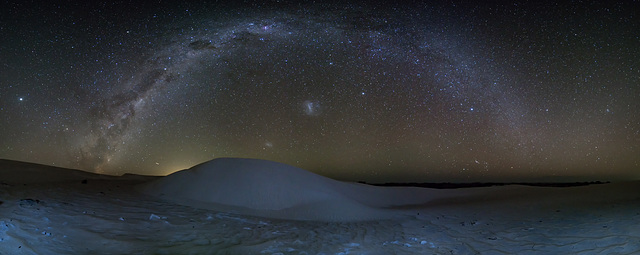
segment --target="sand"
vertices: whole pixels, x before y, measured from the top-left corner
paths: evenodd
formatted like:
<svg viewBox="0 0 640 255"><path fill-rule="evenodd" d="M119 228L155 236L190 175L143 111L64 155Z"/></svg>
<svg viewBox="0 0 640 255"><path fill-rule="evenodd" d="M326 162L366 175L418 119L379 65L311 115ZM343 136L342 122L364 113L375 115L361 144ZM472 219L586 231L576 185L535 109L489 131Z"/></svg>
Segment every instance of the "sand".
<svg viewBox="0 0 640 255"><path fill-rule="evenodd" d="M279 163L238 159L224 159L206 163L176 174L161 178L135 176L109 177L70 170L10 161L0 161L0 254L566 254L640 254L640 181L574 187L550 188L511 185L507 186L448 190L420 188L385 188L336 181Z"/></svg>

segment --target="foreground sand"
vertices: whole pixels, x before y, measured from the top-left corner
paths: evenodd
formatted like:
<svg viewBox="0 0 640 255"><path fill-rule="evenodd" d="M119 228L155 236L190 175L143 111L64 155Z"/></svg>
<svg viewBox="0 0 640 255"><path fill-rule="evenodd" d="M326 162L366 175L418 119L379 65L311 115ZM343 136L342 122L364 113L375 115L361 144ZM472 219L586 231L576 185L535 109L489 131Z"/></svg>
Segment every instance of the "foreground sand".
<svg viewBox="0 0 640 255"><path fill-rule="evenodd" d="M248 216L181 205L138 192L140 186L153 179L134 176L113 178L77 173L70 174L59 169L16 164L0 164L0 254L268 254L640 254L640 188L640 182L617 183L568 188L548 188L517 186L447 190L420 189L422 196L431 198L427 203L386 208L380 219L364 221L302 221ZM58 170L57 179L37 178ZM18 173L28 170L32 177L26 178Z"/></svg>

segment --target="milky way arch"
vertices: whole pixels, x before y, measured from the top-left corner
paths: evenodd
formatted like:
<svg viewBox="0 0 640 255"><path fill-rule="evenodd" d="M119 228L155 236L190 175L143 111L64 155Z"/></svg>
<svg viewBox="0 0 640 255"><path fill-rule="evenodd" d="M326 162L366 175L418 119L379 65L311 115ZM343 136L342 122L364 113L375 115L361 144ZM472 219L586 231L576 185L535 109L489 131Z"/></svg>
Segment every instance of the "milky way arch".
<svg viewBox="0 0 640 255"><path fill-rule="evenodd" d="M236 67L249 58L258 58L249 61L257 66L247 66L243 72L269 64L270 59L287 60L287 55L304 60L303 65L293 66L288 69L262 71L261 76L269 76L268 72L290 72L292 86L300 86L294 91L312 91L317 84L295 84L297 77L316 76L325 68L330 68L334 63L326 60L333 54L347 53L352 56L336 56L337 61L353 70L362 71L353 81L348 88L333 88L337 91L356 91L359 96L372 95L394 101L386 94L401 90L408 91L411 102L394 103L404 108L424 106L422 118L450 126L458 126L459 135L466 135L466 130L477 129L480 122L485 133L508 139L520 137L521 133L507 135L511 132L518 132L523 109L517 104L518 98L516 92L505 87L486 57L474 52L477 42L464 45L459 33L465 33L464 28L450 28L444 32L441 27L424 26L426 21L400 19L392 15L377 13L357 14L351 9L330 15L293 12L271 12L257 13L227 20L202 18L181 23L171 24L155 46L150 48L151 55L130 79L121 84L120 89L100 102L90 110L93 121L80 149L79 166L101 172L113 158L123 154L123 148L148 124L143 121L152 109L145 103L162 93L171 98L170 91L184 86L184 78L222 62L233 62ZM332 112L322 109L331 105L331 99L326 99L321 96L288 95L302 107L301 115L314 116ZM310 56L296 53L295 49L310 49L313 54L327 54L314 60ZM345 83L345 73L338 73L335 79ZM503 126L512 127L509 132L503 132ZM475 123L476 127L465 127L466 123ZM378 108L360 104L363 109ZM265 56L252 49L266 51ZM221 82L213 87L229 85ZM341 109L331 109L335 113Z"/></svg>

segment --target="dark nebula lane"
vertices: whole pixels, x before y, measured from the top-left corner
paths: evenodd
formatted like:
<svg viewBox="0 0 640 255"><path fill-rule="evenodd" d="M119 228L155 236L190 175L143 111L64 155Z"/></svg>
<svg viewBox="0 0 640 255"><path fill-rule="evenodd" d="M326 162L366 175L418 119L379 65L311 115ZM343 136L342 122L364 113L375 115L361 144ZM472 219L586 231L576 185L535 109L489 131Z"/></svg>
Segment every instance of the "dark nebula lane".
<svg viewBox="0 0 640 255"><path fill-rule="evenodd" d="M107 173L167 174L218 157L246 157L280 161L333 178L374 182L435 181L590 180L633 179L640 178L640 30L634 2L555 4L520 3L462 4L442 3L371 4L351 2L327 4L300 3L294 4L259 3L230 5L185 3L148 5L110 2L90 3L6 3L0 10L0 83L0 157Z"/></svg>
<svg viewBox="0 0 640 255"><path fill-rule="evenodd" d="M124 139L128 132L132 121L136 117L136 112L141 110L145 102L157 87L166 82L170 81L171 77L166 70L152 70L143 75L142 78L134 80L131 90L122 92L104 100L94 107L90 108L90 115L98 118L92 122L90 134L84 137L85 144L81 146L81 154L79 162L80 166L86 169L92 169L102 173L104 166L109 163L114 153L118 153L120 145L125 143Z"/></svg>

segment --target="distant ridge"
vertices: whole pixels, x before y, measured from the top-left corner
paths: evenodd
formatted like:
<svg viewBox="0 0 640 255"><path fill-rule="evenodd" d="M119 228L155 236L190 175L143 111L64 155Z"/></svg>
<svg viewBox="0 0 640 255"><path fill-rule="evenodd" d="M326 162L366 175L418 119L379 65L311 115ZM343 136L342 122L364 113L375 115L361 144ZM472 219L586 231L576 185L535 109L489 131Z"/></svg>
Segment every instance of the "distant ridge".
<svg viewBox="0 0 640 255"><path fill-rule="evenodd" d="M522 185L526 186L547 187L571 187L604 184L610 183L610 181L591 181L587 182L508 182L504 183L496 182L483 182L461 183L442 182L440 183L374 183L359 182L361 183L377 186L388 187L420 187L424 188L447 189L469 188L480 187L505 186L510 185Z"/></svg>
<svg viewBox="0 0 640 255"><path fill-rule="evenodd" d="M0 181L9 184L30 184L45 183L69 181L79 181L87 179L108 179L114 177L84 171L75 169L71 169L34 163L12 160L0 159Z"/></svg>
<svg viewBox="0 0 640 255"><path fill-rule="evenodd" d="M60 167L28 162L4 159L0 159L0 182L8 184L33 184L72 181L95 180L133 180L142 181L154 179L158 177L131 174L127 174L120 176L105 175L81 170Z"/></svg>

